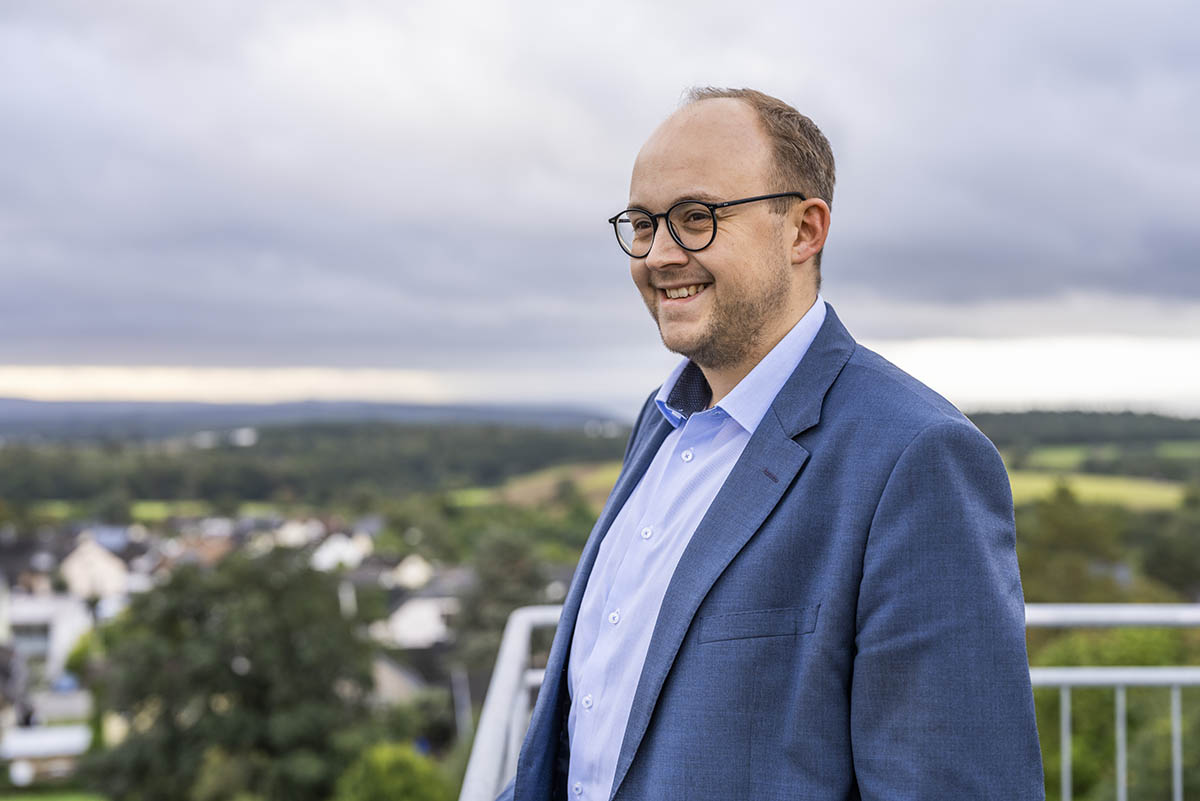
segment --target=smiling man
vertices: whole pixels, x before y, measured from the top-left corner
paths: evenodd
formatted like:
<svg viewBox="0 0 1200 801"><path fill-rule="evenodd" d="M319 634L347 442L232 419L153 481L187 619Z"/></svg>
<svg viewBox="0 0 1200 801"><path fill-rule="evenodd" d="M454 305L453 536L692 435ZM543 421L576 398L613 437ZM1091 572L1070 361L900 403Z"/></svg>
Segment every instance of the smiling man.
<svg viewBox="0 0 1200 801"><path fill-rule="evenodd" d="M504 793L518 801L641 799L879 799L1039 799L1045 796L1024 642L1024 608L1016 561L1012 501L1003 464L991 443L946 400L853 340L819 292L820 257L830 225L835 163L828 142L812 121L778 99L750 90L698 90L652 134L634 162L629 207L609 220L665 346L684 358L648 399L635 424L620 477L584 551L566 600L514 781Z"/></svg>

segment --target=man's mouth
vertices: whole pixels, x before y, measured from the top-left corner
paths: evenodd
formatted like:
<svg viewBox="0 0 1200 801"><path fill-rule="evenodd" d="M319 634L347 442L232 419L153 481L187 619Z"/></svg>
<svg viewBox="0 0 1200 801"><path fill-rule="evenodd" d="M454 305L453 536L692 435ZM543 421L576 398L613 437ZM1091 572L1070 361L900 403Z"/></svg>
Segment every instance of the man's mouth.
<svg viewBox="0 0 1200 801"><path fill-rule="evenodd" d="M698 294L703 291L711 285L711 283L701 283L687 286L671 288L660 288L659 290L667 299L680 299L690 297Z"/></svg>

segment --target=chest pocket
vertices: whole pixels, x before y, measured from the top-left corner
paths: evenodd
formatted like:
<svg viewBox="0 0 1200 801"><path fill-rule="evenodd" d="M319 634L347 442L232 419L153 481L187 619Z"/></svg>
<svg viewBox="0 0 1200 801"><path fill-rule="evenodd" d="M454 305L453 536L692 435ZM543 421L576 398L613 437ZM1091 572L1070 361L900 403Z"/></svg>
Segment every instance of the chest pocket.
<svg viewBox="0 0 1200 801"><path fill-rule="evenodd" d="M699 619L699 641L703 643L726 640L805 634L815 631L819 608L819 604L813 606L770 609L706 616Z"/></svg>

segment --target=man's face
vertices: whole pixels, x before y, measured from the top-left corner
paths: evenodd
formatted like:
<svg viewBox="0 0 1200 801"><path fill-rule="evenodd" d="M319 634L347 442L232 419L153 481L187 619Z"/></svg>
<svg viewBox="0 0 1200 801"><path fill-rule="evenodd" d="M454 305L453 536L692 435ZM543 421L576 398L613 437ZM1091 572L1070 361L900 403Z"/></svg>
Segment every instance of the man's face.
<svg viewBox="0 0 1200 801"><path fill-rule="evenodd" d="M717 210L717 236L707 248L696 253L683 250L671 237L661 217L650 254L631 260L631 273L668 349L688 357L704 368L726 369L765 355L764 343L774 344L794 321L789 313L794 301L796 271L790 263L789 248L795 229L765 201ZM769 182L772 152L752 109L741 101L723 98L700 101L677 111L651 136L636 159L631 182L630 205L660 214L682 198L718 202L777 191ZM691 286L701 290L681 297L670 297Z"/></svg>

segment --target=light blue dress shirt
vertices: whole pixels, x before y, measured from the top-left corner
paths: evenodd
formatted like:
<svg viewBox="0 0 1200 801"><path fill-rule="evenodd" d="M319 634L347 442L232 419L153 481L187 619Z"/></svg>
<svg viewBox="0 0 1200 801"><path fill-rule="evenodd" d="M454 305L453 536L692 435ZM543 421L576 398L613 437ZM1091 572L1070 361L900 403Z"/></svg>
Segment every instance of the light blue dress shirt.
<svg viewBox="0 0 1200 801"><path fill-rule="evenodd" d="M825 318L826 306L821 296L781 341L714 407L689 414L671 405L684 390L697 391L681 382L703 383L702 373L685 358L675 367L656 396L657 407L673 428L611 526L602 543L584 593L572 641L568 667L570 760L568 782L570 797L590 801L608 801L630 710L665 592L684 549L764 415L809 348Z"/></svg>

